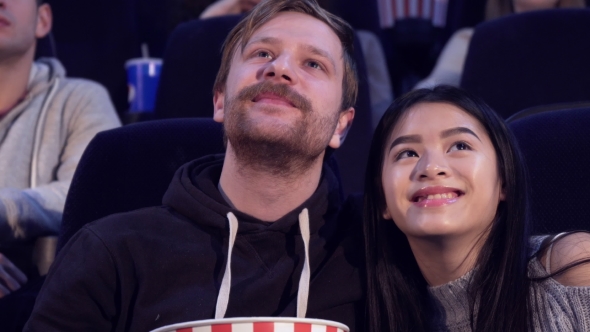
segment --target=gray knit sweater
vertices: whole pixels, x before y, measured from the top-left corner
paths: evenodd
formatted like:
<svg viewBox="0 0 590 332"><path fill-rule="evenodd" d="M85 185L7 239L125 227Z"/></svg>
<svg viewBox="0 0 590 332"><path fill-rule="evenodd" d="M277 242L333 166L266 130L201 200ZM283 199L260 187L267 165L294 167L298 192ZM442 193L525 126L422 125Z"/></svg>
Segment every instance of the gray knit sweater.
<svg viewBox="0 0 590 332"><path fill-rule="evenodd" d="M541 312L536 312L534 318L534 331L552 332L577 331L590 331L590 287L563 286L552 278L533 284L534 290L530 291L542 308ZM466 288L473 274L473 270L462 277L449 283L435 287L429 287L429 292L435 308L435 314L431 322L431 331L458 332L467 332L471 331L469 315L470 311ZM529 276L539 277L547 274L543 266L537 258L533 258L528 265ZM533 237L530 242L531 252L536 253L545 237Z"/></svg>
<svg viewBox="0 0 590 332"><path fill-rule="evenodd" d="M15 240L30 239L38 236L58 234L66 195L77 164L88 143L98 132L121 125L106 90L99 84L85 80L65 78L65 69L56 59L42 59L34 64L25 98L0 120L0 246L10 246Z"/></svg>

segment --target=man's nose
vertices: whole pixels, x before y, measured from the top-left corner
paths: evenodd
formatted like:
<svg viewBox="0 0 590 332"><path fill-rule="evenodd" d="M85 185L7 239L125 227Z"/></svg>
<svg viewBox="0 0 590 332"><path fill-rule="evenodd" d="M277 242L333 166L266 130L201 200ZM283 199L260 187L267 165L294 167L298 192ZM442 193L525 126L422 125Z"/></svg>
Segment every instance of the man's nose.
<svg viewBox="0 0 590 332"><path fill-rule="evenodd" d="M274 80L278 83L287 84L296 84L298 80L297 74L295 70L295 65L289 55L281 55L267 64L266 68L264 69L263 74L264 79L269 79Z"/></svg>
<svg viewBox="0 0 590 332"><path fill-rule="evenodd" d="M425 152L420 159L416 165L415 170L415 177L419 180L433 180L439 178L445 178L450 176L452 172L445 157L443 153L435 152Z"/></svg>

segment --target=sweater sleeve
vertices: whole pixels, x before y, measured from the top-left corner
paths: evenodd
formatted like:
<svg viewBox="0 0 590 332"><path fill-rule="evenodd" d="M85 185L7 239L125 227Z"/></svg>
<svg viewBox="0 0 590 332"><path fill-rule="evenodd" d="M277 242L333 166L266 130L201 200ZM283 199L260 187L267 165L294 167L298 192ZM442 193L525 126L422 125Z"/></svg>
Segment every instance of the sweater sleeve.
<svg viewBox="0 0 590 332"><path fill-rule="evenodd" d="M118 280L114 260L111 254L100 238L86 226L72 238L57 257L37 298L33 312L23 331L111 331L116 318Z"/></svg>
<svg viewBox="0 0 590 332"><path fill-rule="evenodd" d="M566 286L561 284L553 278L548 278L541 281L533 281L532 295L535 300L536 322L536 330L545 331L590 331L590 286ZM544 268L538 259L534 258L530 264L530 276L537 277L542 277L546 275Z"/></svg>
<svg viewBox="0 0 590 332"><path fill-rule="evenodd" d="M584 287L564 286L551 278L543 282L544 291L537 293L537 298L543 304L538 313L539 320L538 321L540 330L547 331L590 331L590 287Z"/></svg>
<svg viewBox="0 0 590 332"><path fill-rule="evenodd" d="M77 165L86 147L90 141L98 132L120 126L119 120L106 90L98 84L86 81L76 80L61 81L61 85L72 85L73 88L64 87L70 92L63 104L50 106L50 112L63 112L63 121L67 121L61 128L62 132L54 133L49 138L44 133L43 140L58 139L63 142L58 162L54 170L53 179L47 183L41 183L36 187L22 190L11 188L0 189L0 242L5 243L14 239L31 238L46 235L54 235L58 234L67 193ZM43 153L56 153L40 150L39 163L49 160ZM43 167L51 169L51 165L38 165L39 169ZM61 129L47 128L47 132ZM64 109L55 110L60 107Z"/></svg>

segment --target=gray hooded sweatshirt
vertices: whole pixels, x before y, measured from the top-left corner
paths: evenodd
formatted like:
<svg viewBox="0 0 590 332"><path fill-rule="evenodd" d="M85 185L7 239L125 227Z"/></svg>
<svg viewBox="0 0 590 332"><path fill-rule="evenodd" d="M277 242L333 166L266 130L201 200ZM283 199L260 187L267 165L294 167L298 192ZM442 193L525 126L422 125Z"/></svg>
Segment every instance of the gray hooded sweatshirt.
<svg viewBox="0 0 590 332"><path fill-rule="evenodd" d="M83 152L89 142L98 132L120 126L119 120L106 90L99 84L85 80L66 78L63 66L56 59L39 59L33 66L25 98L0 120L0 246L5 246L17 240L27 240L40 236L58 234L66 196L72 177Z"/></svg>

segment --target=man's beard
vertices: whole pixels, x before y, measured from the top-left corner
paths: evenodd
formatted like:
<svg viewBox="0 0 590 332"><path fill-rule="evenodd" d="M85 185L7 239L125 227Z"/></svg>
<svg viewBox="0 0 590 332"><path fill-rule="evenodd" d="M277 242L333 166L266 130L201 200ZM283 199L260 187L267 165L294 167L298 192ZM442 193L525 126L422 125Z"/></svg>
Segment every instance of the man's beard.
<svg viewBox="0 0 590 332"><path fill-rule="evenodd" d="M313 165L326 149L338 122L339 112L325 116L321 116L313 109L310 101L284 84L276 84L266 81L243 88L233 99L227 96L225 102L225 117L224 124L225 134L233 149L240 165L282 177L293 177L306 171ZM268 128L261 130L251 118L248 113L247 105L257 96L262 93L271 93L289 101L303 114L288 127L273 129L281 133L269 132ZM279 112L282 110L273 110L270 104L268 112Z"/></svg>

